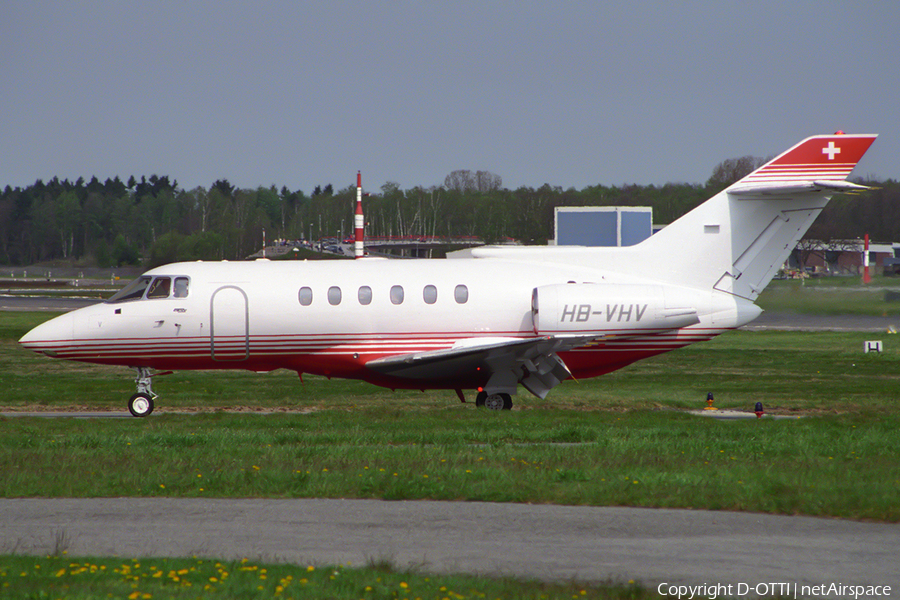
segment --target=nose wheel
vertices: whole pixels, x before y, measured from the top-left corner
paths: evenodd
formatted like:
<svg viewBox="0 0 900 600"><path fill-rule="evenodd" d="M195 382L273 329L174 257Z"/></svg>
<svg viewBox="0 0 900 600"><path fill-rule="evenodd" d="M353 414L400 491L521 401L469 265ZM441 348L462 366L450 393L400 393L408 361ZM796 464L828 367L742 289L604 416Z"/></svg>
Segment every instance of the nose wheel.
<svg viewBox="0 0 900 600"><path fill-rule="evenodd" d="M136 417L145 417L151 414L154 408L154 399L158 396L152 390L152 377L156 375L162 375L171 373L171 372L152 374L150 368L146 367L134 367L137 373L135 380L137 391L128 401L128 408L130 413Z"/></svg>
<svg viewBox="0 0 900 600"><path fill-rule="evenodd" d="M137 393L130 398L128 402L128 409L131 414L136 417L146 417L152 413L154 406L153 398L148 393Z"/></svg>

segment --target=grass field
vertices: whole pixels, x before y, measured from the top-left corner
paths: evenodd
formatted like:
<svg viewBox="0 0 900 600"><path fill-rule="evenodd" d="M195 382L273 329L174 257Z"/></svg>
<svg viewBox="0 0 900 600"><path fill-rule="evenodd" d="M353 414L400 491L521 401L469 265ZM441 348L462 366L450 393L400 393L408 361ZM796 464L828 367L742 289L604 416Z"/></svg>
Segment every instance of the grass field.
<svg viewBox="0 0 900 600"><path fill-rule="evenodd" d="M887 337L884 354L862 354L863 342L871 333L732 332L714 340L648 360L599 379L563 383L544 401L519 395L516 410L499 415L460 403L452 392L394 392L359 382L307 377L302 384L294 373L182 372L158 381L158 411L148 419L88 420L6 418L0 431L0 493L4 496L219 496L414 498L603 505L658 506L742 510L900 521L900 446L896 408L900 390L900 346ZM0 315L1 405L7 409L68 409L74 407L122 411L132 388L130 370L56 361L21 350L13 340L46 315L7 313ZM704 407L707 391L715 393L717 406L750 411L758 400L772 413L805 417L800 419L724 422L688 415L683 409Z"/></svg>
<svg viewBox="0 0 900 600"><path fill-rule="evenodd" d="M759 298L758 304L765 310L777 312L789 312L805 314L832 315L850 314L857 315L889 316L900 315L900 277L876 277L871 284L862 285L859 277L819 277L802 280L780 280L772 281Z"/></svg>
<svg viewBox="0 0 900 600"><path fill-rule="evenodd" d="M273 598L321 600L325 598L400 599L428 598L454 600L473 598L507 598L521 600L566 599L639 599L659 596L636 586L606 586L550 583L464 576L425 575L414 572L397 572L386 565L374 565L364 569L335 566L268 564L250 560L224 561L193 559L75 559L63 555L39 558L14 556L0 558L0 597L21 599L36 598L65 598L69 600L108 599L149 600L162 598L192 600L199 598L238 598L242 600L269 599Z"/></svg>
<svg viewBox="0 0 900 600"><path fill-rule="evenodd" d="M898 521L897 489L900 483L895 417L872 422L859 416L772 421L721 422L665 411L594 412L531 410L499 415L475 410L433 410L411 415L409 410L360 408L353 411L321 411L304 415L169 415L145 420L6 420L0 436L0 488L4 497L170 496L175 497L313 497L451 500L722 509Z"/></svg>
<svg viewBox="0 0 900 600"><path fill-rule="evenodd" d="M498 414L459 403L453 392L393 392L358 382L305 377L302 384L294 373L192 372L163 377L153 387L161 396L151 418L82 420L11 417L0 419L0 492L2 496L338 497L459 500L697 508L809 515L900 522L900 443L896 410L900 389L900 341L889 335L821 332L732 332L713 340L651 359L598 379L563 383L544 401L519 394L515 410ZM0 405L4 410L85 408L125 411L125 400L133 391L131 370L56 361L21 350L14 341L48 314L0 313ZM419 597L582 597L641 597L648 593L636 588L562 587L557 590L526 583L523 591L493 589L494 580L465 579L427 588L426 576L371 569L353 570L354 585L339 593L329 579L307 596L295 585L291 597L404 597L398 580L423 591ZM706 392L714 391L718 407L750 411L757 400L773 413L803 418L722 421L689 415L684 409L705 407ZM38 574L18 557L0 558L0 581L38 581ZM138 587L132 589L157 598L198 597L192 594ZM884 354L862 354L864 340L882 338ZM180 571L188 564L158 562L158 572ZM396 587L374 594L378 577ZM223 597L269 597L234 590ZM64 564L47 562L40 567L42 576ZM293 582L303 578L302 569L293 568ZM104 585L118 585L116 576L109 575Z"/></svg>

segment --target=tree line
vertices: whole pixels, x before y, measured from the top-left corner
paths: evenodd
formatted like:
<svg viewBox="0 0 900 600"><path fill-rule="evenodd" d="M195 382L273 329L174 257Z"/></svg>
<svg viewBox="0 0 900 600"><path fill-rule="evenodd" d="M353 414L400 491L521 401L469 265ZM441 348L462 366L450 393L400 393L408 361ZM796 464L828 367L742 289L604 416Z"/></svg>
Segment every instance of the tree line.
<svg viewBox="0 0 900 600"><path fill-rule="evenodd" d="M6 186L0 194L0 264L23 265L59 259L107 267L134 264L153 266L179 260L239 260L262 248L264 229L267 239L313 240L352 235L356 188L352 185L336 190L333 185L316 186L311 193L274 186L240 190L222 178L208 186L185 190L167 176L140 177L68 181L55 178L22 188ZM555 186L504 188L500 176L484 171L453 171L440 186L404 188L390 181L364 199L367 236L473 236L490 243L510 238L529 244L545 244L553 235L553 208L560 206L652 206L655 223L669 223L761 164L762 158L745 157L721 162L705 184L672 183L663 185L588 186L580 190ZM880 188L854 197L838 195L807 234L816 239L857 238L868 232L872 239L886 242L900 240L900 183L891 180L861 182Z"/></svg>

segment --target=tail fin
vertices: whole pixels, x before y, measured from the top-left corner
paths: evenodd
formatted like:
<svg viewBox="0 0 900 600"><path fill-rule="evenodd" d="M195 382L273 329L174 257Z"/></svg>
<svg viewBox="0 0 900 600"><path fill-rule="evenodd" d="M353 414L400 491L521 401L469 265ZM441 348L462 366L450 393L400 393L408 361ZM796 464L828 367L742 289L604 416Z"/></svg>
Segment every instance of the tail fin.
<svg viewBox="0 0 900 600"><path fill-rule="evenodd" d="M834 193L868 189L845 180L874 141L877 135L845 135L839 134L809 137L699 206L640 245L665 262L655 266L665 271L667 278L694 287L711 288L755 301Z"/></svg>

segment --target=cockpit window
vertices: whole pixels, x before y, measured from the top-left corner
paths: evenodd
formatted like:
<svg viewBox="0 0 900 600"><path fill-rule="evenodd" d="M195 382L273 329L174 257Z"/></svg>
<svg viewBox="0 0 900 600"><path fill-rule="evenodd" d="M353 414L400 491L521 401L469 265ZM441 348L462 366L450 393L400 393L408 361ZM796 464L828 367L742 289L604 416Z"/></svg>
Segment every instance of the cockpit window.
<svg viewBox="0 0 900 600"><path fill-rule="evenodd" d="M143 276L136 279L106 301L112 303L126 302L141 299L151 280L150 276Z"/></svg>
<svg viewBox="0 0 900 600"><path fill-rule="evenodd" d="M174 281L174 298L185 298L188 296L189 284L189 278L185 277L176 277Z"/></svg>
<svg viewBox="0 0 900 600"><path fill-rule="evenodd" d="M153 299L166 298L169 296L171 284L171 279L168 277L156 277L149 287L147 293L147 299Z"/></svg>

